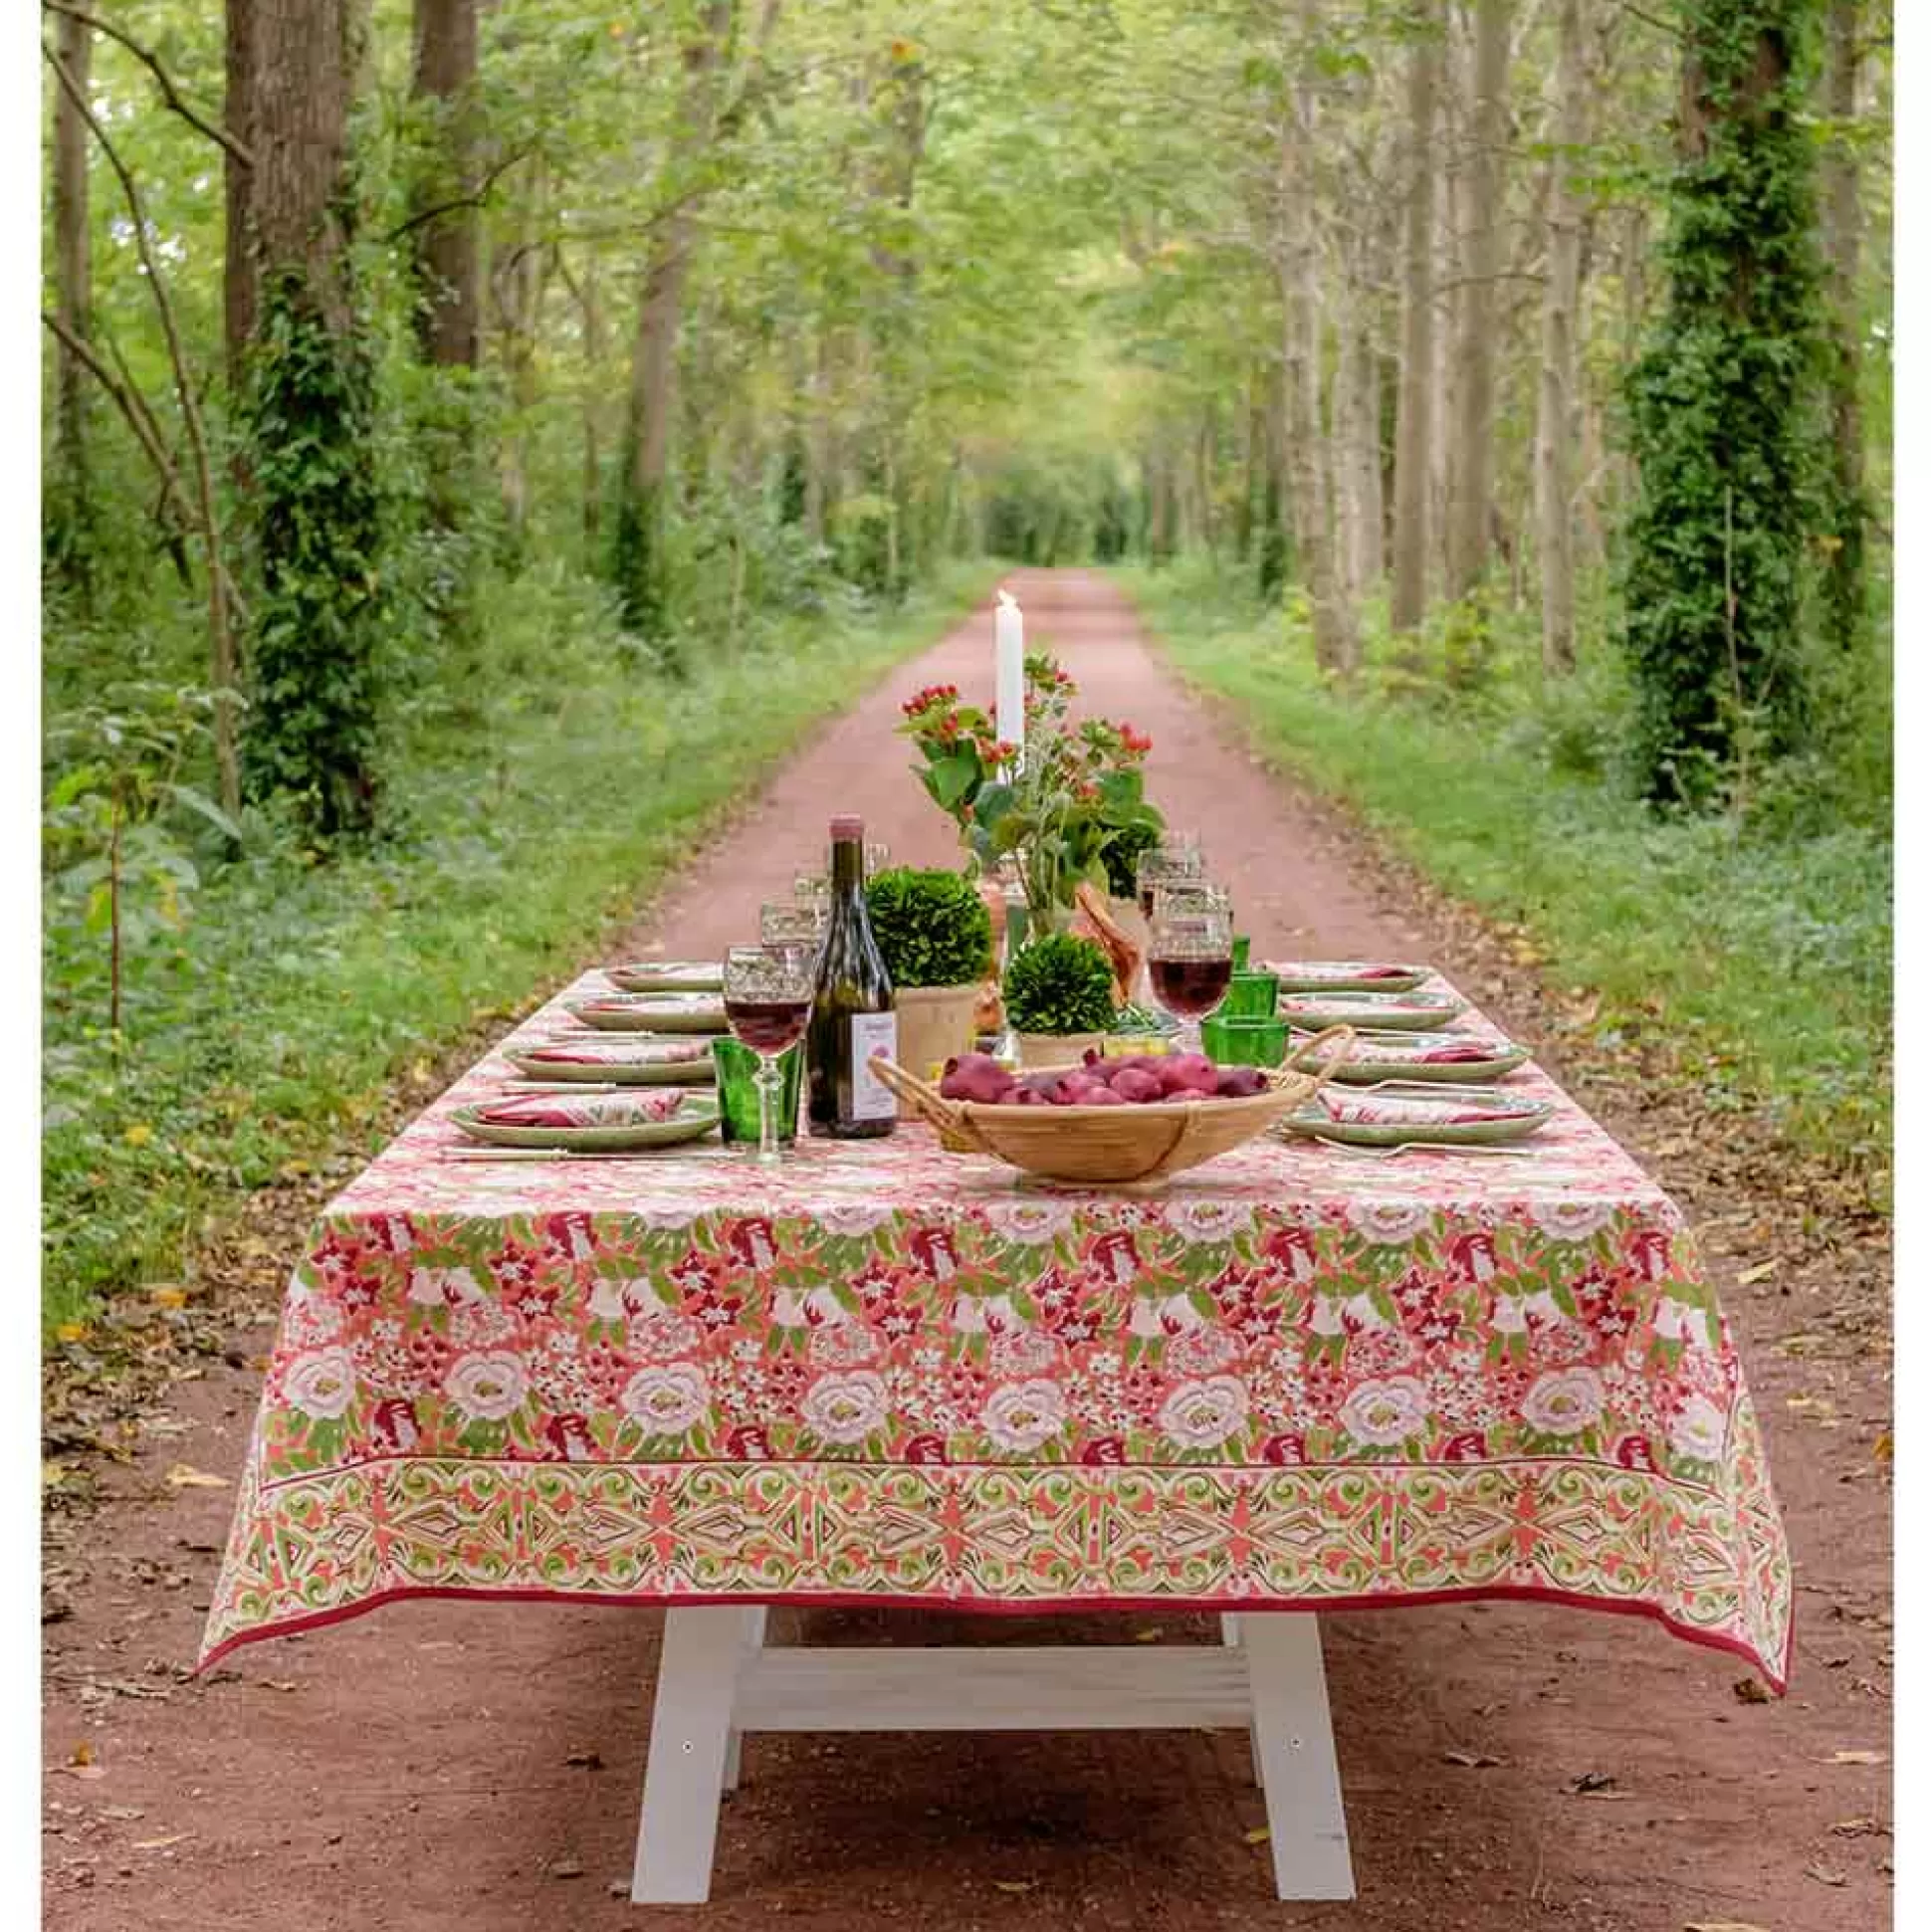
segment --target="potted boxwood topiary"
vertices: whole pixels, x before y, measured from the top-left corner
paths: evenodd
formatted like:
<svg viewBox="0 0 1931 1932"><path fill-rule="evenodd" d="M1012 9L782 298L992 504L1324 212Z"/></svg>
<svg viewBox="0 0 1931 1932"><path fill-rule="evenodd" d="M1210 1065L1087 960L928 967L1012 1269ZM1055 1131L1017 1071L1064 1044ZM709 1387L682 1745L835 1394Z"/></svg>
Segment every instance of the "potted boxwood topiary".
<svg viewBox="0 0 1931 1932"><path fill-rule="evenodd" d="M974 1014L982 985L992 972L992 931L988 912L975 886L956 872L898 867L875 874L867 885L867 904L873 931L893 983L898 1024L899 1063L923 1079L950 1058L970 1051L974 1042Z"/></svg>
<svg viewBox="0 0 1931 1932"><path fill-rule="evenodd" d="M1106 953L1092 941L1067 934L1051 934L1037 939L1013 955L1004 974L1003 993L1007 1018L1017 1038L1020 1060L1029 1067L1077 1062L1089 1047L1097 1049L1115 1021L1114 974Z"/></svg>

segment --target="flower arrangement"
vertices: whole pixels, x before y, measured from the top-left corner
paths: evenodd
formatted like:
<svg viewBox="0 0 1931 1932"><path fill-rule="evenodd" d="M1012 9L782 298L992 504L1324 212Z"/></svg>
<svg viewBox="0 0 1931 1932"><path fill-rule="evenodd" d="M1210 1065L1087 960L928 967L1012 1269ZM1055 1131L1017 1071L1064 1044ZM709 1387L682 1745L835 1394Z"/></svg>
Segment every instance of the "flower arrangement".
<svg viewBox="0 0 1931 1932"><path fill-rule="evenodd" d="M1142 766L1154 741L1128 723L1066 716L1078 686L1054 659L1041 655L1025 659L1025 754L1018 770L1010 770L1016 748L997 739L993 722L982 709L962 704L955 685L930 686L905 704L900 732L912 739L923 760L913 768L934 801L954 818L970 853L987 870L1009 856L1017 867L1034 929L1050 926L1054 913L1071 909L1082 880L1104 894L1124 880L1130 894L1134 853L1157 839L1165 820L1145 796Z"/></svg>
<svg viewBox="0 0 1931 1932"><path fill-rule="evenodd" d="M958 872L900 867L876 873L866 887L868 910L873 932L895 988L945 987L977 983L990 975L992 937L990 915L974 886Z"/></svg>
<svg viewBox="0 0 1931 1932"><path fill-rule="evenodd" d="M1108 1031L1115 1021L1114 974L1106 954L1094 942L1068 934L1047 934L1019 951L1007 966L1002 986L1006 1012L1013 1029L1023 1034L1070 1035Z"/></svg>

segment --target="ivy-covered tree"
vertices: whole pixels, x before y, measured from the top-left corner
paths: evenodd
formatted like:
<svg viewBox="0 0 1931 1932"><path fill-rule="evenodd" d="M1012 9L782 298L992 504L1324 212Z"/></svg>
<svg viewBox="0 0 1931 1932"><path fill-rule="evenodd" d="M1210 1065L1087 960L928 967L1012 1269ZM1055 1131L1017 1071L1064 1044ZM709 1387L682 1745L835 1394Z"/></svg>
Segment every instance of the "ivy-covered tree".
<svg viewBox="0 0 1931 1932"><path fill-rule="evenodd" d="M1816 526L1822 299L1815 252L1816 198L1803 93L1817 15L1816 0L1681 0L1682 74L1675 166L1668 190L1667 305L1628 382L1631 430L1640 483L1627 537L1625 641L1638 699L1634 751L1649 796L1706 804L1741 755L1788 751L1800 743L1808 717L1802 622L1809 540Z"/></svg>

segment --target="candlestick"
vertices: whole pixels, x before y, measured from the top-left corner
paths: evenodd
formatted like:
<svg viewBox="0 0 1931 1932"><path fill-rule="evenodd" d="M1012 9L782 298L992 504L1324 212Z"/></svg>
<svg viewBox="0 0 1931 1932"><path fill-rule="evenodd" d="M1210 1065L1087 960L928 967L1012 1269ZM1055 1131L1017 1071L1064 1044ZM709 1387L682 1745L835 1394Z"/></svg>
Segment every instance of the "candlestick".
<svg viewBox="0 0 1931 1932"><path fill-rule="evenodd" d="M999 738L1018 749L1012 765L1002 768L1008 779L1022 763L1025 736L1023 619L1020 607L1005 589L998 590L995 617L996 683L996 727Z"/></svg>

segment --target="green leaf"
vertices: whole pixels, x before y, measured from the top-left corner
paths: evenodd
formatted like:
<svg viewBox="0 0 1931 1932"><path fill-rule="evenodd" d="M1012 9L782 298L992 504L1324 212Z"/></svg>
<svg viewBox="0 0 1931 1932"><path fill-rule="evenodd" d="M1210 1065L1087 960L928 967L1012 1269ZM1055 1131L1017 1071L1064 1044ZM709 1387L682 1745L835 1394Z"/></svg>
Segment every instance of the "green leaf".
<svg viewBox="0 0 1931 1932"><path fill-rule="evenodd" d="M166 786L167 793L178 803L202 817L233 841L239 843L243 836L240 826L211 799L195 788L174 781Z"/></svg>
<svg viewBox="0 0 1931 1932"><path fill-rule="evenodd" d="M979 763L975 754L969 751L954 753L935 762L931 774L933 795L941 806L950 811L966 797L979 775Z"/></svg>

